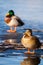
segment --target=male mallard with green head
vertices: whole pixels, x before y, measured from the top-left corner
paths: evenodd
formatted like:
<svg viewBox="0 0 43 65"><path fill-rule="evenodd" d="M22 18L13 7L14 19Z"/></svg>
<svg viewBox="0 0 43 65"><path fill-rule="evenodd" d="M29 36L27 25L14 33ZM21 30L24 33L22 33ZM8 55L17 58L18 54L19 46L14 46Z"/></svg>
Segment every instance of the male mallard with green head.
<svg viewBox="0 0 43 65"><path fill-rule="evenodd" d="M28 31L27 29L23 36L21 40L21 44L22 43L24 47L28 48L28 52L25 53L35 54L34 53L36 52L30 52L30 50L33 50L38 48L42 45L41 44L38 38L37 37L32 35L32 30L30 28Z"/></svg>
<svg viewBox="0 0 43 65"><path fill-rule="evenodd" d="M19 26L23 26L24 24L21 19L17 16L15 15L13 10L9 10L9 11L6 15L5 19L4 19L7 25L10 26L10 30L7 30L7 32L16 32L16 27ZM14 30L12 30L12 27L14 27Z"/></svg>

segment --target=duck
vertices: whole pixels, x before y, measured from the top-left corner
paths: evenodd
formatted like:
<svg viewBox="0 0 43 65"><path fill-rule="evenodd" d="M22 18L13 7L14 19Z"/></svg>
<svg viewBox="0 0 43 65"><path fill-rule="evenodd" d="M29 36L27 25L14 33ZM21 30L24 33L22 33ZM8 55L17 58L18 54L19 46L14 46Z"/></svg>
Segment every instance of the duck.
<svg viewBox="0 0 43 65"><path fill-rule="evenodd" d="M10 30L7 30L7 32L16 32L16 28L19 26L23 26L24 24L24 22L17 16L15 14L13 10L9 10L7 14L5 16L4 20L6 24L10 27Z"/></svg>
<svg viewBox="0 0 43 65"><path fill-rule="evenodd" d="M28 51L24 53L31 54L35 54L35 51L33 51L39 48L40 48L41 44L40 40L38 39L39 38L33 35L32 34L32 29L29 29L25 31L22 38L21 37L21 42L24 47L28 49ZM31 50L32 50L32 51L31 52Z"/></svg>

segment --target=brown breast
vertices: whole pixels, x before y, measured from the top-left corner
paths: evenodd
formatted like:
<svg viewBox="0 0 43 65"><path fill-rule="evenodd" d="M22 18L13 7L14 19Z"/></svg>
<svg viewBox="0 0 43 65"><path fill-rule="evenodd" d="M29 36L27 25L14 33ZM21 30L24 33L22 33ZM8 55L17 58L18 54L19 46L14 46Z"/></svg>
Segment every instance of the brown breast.
<svg viewBox="0 0 43 65"><path fill-rule="evenodd" d="M7 17L4 18L6 19L4 19L7 24L11 21L11 18Z"/></svg>

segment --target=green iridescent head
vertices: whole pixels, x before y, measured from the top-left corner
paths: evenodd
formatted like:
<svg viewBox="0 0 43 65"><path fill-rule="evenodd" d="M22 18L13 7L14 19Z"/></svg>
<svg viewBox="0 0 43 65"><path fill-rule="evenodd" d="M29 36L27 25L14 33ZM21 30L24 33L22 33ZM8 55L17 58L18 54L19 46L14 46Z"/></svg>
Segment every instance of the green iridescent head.
<svg viewBox="0 0 43 65"><path fill-rule="evenodd" d="M14 11L13 10L9 10L8 14L9 13L12 17L14 15Z"/></svg>
<svg viewBox="0 0 43 65"><path fill-rule="evenodd" d="M10 17L15 15L13 10L9 10L9 11L6 15L6 16L10 16Z"/></svg>

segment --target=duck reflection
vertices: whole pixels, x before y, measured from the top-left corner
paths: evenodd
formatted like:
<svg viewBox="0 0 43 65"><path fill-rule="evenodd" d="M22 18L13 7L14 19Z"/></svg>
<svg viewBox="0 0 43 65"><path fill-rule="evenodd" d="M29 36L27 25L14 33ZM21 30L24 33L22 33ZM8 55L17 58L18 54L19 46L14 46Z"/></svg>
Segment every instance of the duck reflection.
<svg viewBox="0 0 43 65"><path fill-rule="evenodd" d="M22 63L21 61L21 65L36 65L40 64L40 57L29 57L25 59L24 59Z"/></svg>

